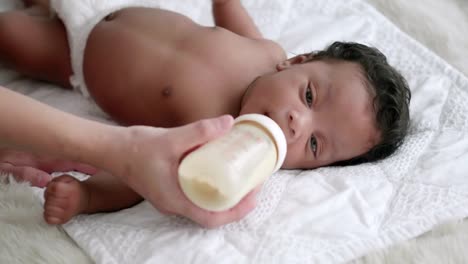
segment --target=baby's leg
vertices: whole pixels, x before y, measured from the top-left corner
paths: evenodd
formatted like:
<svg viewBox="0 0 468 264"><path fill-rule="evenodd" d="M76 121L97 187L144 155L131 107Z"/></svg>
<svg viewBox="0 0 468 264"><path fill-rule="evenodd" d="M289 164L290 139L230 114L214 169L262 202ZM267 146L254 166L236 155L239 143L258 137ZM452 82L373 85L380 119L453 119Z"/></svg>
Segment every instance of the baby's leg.
<svg viewBox="0 0 468 264"><path fill-rule="evenodd" d="M49 183L45 192L44 218L48 224L64 224L77 214L88 213L109 212L124 209L134 205L143 200L140 196L112 175L102 172L100 172L90 177L88 180L81 182L70 176L64 175L56 178Z"/></svg>
<svg viewBox="0 0 468 264"><path fill-rule="evenodd" d="M0 60L7 63L16 70L21 73L31 77L55 83L65 87L70 87L69 78L72 72L68 45L66 31L60 20L56 18L50 18L46 15L48 11L45 7L33 6L27 9L11 11L11 12L0 13Z"/></svg>

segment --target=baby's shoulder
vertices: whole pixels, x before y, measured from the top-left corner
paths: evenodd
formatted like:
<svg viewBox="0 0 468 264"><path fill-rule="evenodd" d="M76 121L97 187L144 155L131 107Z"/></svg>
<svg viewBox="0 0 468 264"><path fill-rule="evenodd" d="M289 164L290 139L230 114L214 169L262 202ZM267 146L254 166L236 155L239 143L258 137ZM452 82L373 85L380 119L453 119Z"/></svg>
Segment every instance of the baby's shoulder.
<svg viewBox="0 0 468 264"><path fill-rule="evenodd" d="M276 62L281 62L287 59L287 57L286 53L280 44L274 41L267 39L261 39L259 40L258 40L260 45L262 46L264 50L271 58L273 60Z"/></svg>

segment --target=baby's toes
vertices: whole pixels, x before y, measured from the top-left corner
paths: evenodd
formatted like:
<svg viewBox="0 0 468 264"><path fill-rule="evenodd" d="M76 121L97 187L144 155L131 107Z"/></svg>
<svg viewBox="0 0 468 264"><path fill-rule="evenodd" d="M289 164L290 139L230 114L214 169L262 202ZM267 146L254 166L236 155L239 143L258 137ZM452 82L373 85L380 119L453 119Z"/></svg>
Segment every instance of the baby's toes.
<svg viewBox="0 0 468 264"><path fill-rule="evenodd" d="M67 222L74 216L82 212L84 209L86 199L85 199L81 184L78 180L68 175L64 175L54 179L47 185L47 189L44 193L45 202L44 209L44 218L48 224L62 224Z"/></svg>
<svg viewBox="0 0 468 264"><path fill-rule="evenodd" d="M67 213L65 207L66 209L66 204L64 207L64 203L62 203L58 202L53 199L52 199L47 203L45 204L44 209L44 218L47 223L52 224L61 224L65 222Z"/></svg>

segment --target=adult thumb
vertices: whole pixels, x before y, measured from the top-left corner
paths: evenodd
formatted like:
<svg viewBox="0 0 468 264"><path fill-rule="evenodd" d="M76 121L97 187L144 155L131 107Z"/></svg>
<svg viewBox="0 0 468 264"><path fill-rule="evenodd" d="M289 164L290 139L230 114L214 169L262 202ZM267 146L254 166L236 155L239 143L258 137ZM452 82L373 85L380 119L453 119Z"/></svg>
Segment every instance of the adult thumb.
<svg viewBox="0 0 468 264"><path fill-rule="evenodd" d="M219 117L215 118L201 120L184 126L177 129L177 133L180 140L178 145L181 149L180 150L185 153L189 152L194 149L218 137L223 135L231 129L234 123L232 116L228 115L224 115Z"/></svg>
<svg viewBox="0 0 468 264"><path fill-rule="evenodd" d="M45 172L35 168L26 166L17 166L7 163L0 162L0 174L6 175L11 174L16 181L21 182L29 182L32 186L41 187L45 187L50 180L53 179L51 175Z"/></svg>

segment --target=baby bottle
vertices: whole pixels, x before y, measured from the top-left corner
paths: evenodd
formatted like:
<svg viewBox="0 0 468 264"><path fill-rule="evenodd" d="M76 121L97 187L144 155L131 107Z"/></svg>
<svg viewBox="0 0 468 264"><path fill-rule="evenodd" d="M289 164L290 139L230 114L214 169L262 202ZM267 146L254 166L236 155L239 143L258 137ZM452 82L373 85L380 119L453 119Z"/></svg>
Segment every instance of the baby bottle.
<svg viewBox="0 0 468 264"><path fill-rule="evenodd" d="M182 190L193 203L202 208L212 211L221 211L226 210L234 206L247 194L269 176L280 168L285 159L287 146L285 137L281 129L273 120L266 116L258 114L246 114L236 118L233 128L226 134L204 145L187 155L182 161L178 169L179 181Z"/></svg>

